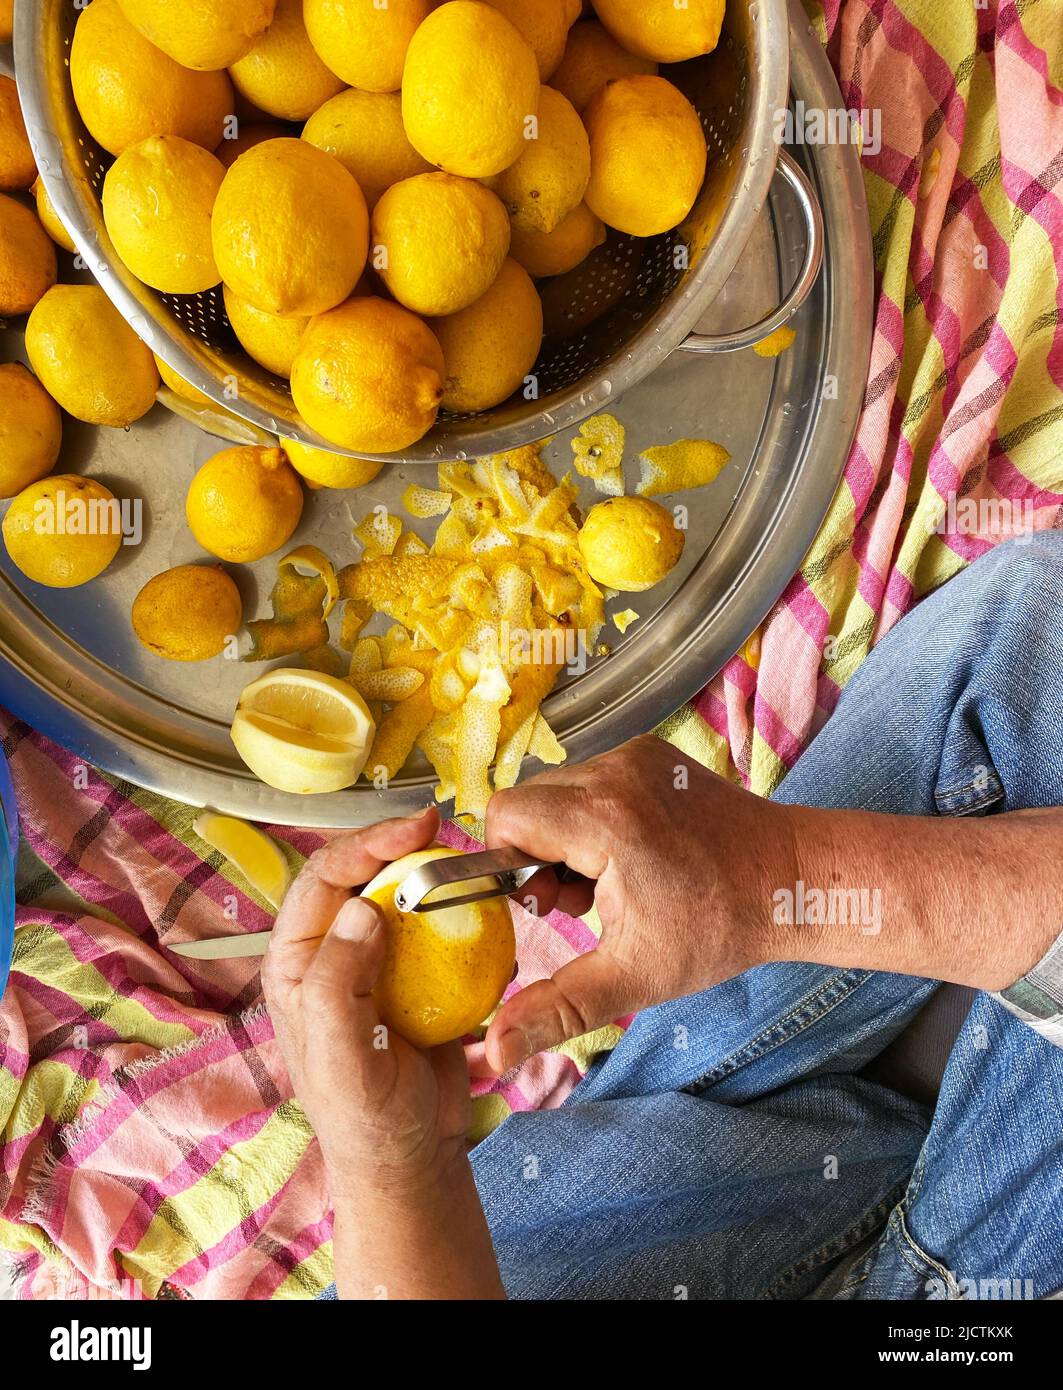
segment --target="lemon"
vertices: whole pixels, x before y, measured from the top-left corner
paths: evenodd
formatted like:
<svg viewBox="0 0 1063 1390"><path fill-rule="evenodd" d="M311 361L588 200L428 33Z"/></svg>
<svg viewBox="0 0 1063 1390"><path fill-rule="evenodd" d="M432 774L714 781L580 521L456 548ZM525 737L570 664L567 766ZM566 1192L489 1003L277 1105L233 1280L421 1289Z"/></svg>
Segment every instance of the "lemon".
<svg viewBox="0 0 1063 1390"><path fill-rule="evenodd" d="M271 672L250 685L242 692L231 731L232 740L243 761L260 780L279 790L299 794L327 793L343 789L354 784L364 767L375 732L375 724L362 697L349 682L314 671L282 668Z"/></svg>
<svg viewBox="0 0 1063 1390"><path fill-rule="evenodd" d="M214 153L225 169L229 169L241 155L257 145L269 140L287 137L290 133L289 127L279 122L260 122L246 124L238 123L234 137L225 139Z"/></svg>
<svg viewBox="0 0 1063 1390"><path fill-rule="evenodd" d="M324 438L343 447L366 453L387 453L401 450L423 437L435 422L443 387L444 359L437 339L424 322L400 306L373 296L356 298L311 321L294 362L291 379L293 399L304 420Z"/></svg>
<svg viewBox="0 0 1063 1390"><path fill-rule="evenodd" d="M30 580L49 587L70 588L91 581L106 569L121 547L123 535L119 505L112 493L99 482L73 475L54 475L28 486L13 499L2 524L3 536L11 560Z"/></svg>
<svg viewBox="0 0 1063 1390"><path fill-rule="evenodd" d="M363 195L354 179L333 156L300 139L288 138L263 142L242 155L224 177L213 211L212 238L215 259L225 285L256 308L268 313L308 317L334 307L349 295L364 270L368 251L368 213Z"/></svg>
<svg viewBox="0 0 1063 1390"><path fill-rule="evenodd" d="M230 563L254 562L284 546L298 526L303 506L303 494L298 478L280 449L249 446L224 449L205 462L194 477L186 499L186 517L194 538L205 550Z"/></svg>
<svg viewBox="0 0 1063 1390"><path fill-rule="evenodd" d="M232 328L243 347L252 358L269 371L281 377L289 377L294 359L309 321L307 316L281 316L260 311L225 285L223 292L225 306Z"/></svg>
<svg viewBox="0 0 1063 1390"><path fill-rule="evenodd" d="M273 18L276 0L195 0L191 3L176 4L171 0L119 0L123 13L145 38L184 67L197 70L215 70L228 67L246 54L269 26Z"/></svg>
<svg viewBox="0 0 1063 1390"><path fill-rule="evenodd" d="M622 47L632 54L661 63L677 63L711 52L718 42L725 11L725 0L658 0L594 0L594 7L600 21Z"/></svg>
<svg viewBox="0 0 1063 1390"><path fill-rule="evenodd" d="M486 0L489 4L508 19L532 48L535 55L541 82L547 82L558 66L564 53L569 27L569 21L565 0Z"/></svg>
<svg viewBox="0 0 1063 1390"><path fill-rule="evenodd" d="M215 402L184 379L161 358L153 354L157 370L164 386L180 397L198 406L216 410L220 409Z"/></svg>
<svg viewBox="0 0 1063 1390"><path fill-rule="evenodd" d="M685 535L675 524L672 514L659 504L643 497L616 497L591 508L578 535L579 548L591 577L600 585L623 592L640 592L657 584L674 568L683 551Z"/></svg>
<svg viewBox="0 0 1063 1390"><path fill-rule="evenodd" d="M109 170L104 181L102 204L106 228L117 252L128 269L147 285L166 294L197 294L215 286L221 278L211 248L211 212L226 171L218 159L203 148L176 136L151 137L125 149Z"/></svg>
<svg viewBox="0 0 1063 1390"><path fill-rule="evenodd" d="M301 137L336 157L359 183L369 207L373 208L383 193L394 184L430 170L432 166L420 156L410 143L403 124L400 96L395 92L377 93L348 89L327 102L308 120Z"/></svg>
<svg viewBox="0 0 1063 1390"><path fill-rule="evenodd" d="M439 341L447 368L442 405L452 412L473 412L488 409L504 400L523 385L539 353L543 335L542 304L527 272L511 258L507 260L494 284L478 301L455 315L433 320L431 326Z"/></svg>
<svg viewBox="0 0 1063 1390"><path fill-rule="evenodd" d="M696 200L705 175L707 156L705 136L695 108L671 82L656 76L635 75L614 81L599 91L583 113L591 144L592 172L586 195L588 206L609 226L635 236L650 237L675 228L688 215Z"/></svg>
<svg viewBox="0 0 1063 1390"><path fill-rule="evenodd" d="M289 867L281 846L262 830L240 819L204 809L193 823L194 832L232 863L257 892L276 909L280 907L290 883Z"/></svg>
<svg viewBox="0 0 1063 1390"><path fill-rule="evenodd" d="M348 85L366 92L396 92L401 85L407 49L415 31L432 9L429 0L386 0L385 5L368 0L303 0L303 17L309 37L320 58Z"/></svg>
<svg viewBox="0 0 1063 1390"><path fill-rule="evenodd" d="M377 904L383 914L387 938L385 961L372 994L383 1023L418 1047L432 1047L457 1039L477 1028L495 1008L512 977L516 949L511 910L506 898L489 898L476 903L426 912L403 913L395 904L395 892L414 869L440 859L455 857L459 852L439 845L408 855L386 867L362 890L362 896ZM463 887L467 892L492 885L490 880L474 880Z"/></svg>
<svg viewBox="0 0 1063 1390"><path fill-rule="evenodd" d="M606 237L605 225L582 201L553 231L547 233L522 231L514 227L509 254L535 278L549 277L565 274L583 262L592 250L603 243Z"/></svg>
<svg viewBox="0 0 1063 1390"><path fill-rule="evenodd" d="M159 657L180 662L197 662L217 656L241 627L242 603L237 586L220 566L181 565L156 575L139 591L132 606L131 621L136 636L143 645Z"/></svg>
<svg viewBox="0 0 1063 1390"><path fill-rule="evenodd" d="M8 196L0 195L0 319L28 313L56 282L57 264L54 246L31 210Z"/></svg>
<svg viewBox="0 0 1063 1390"><path fill-rule="evenodd" d="M0 75L0 190L19 191L29 189L38 175L27 135L19 101L15 82L7 75Z"/></svg>
<svg viewBox="0 0 1063 1390"><path fill-rule="evenodd" d="M521 155L527 122L537 112L539 96L538 68L534 52L510 22L497 10L477 0L453 0L433 12L421 25L409 45L402 83L402 111L408 138L424 159L448 172L473 178L488 177L505 169Z"/></svg>
<svg viewBox="0 0 1063 1390"><path fill-rule="evenodd" d="M283 440L282 446L292 465L301 476L313 486L340 489L353 489L364 485L374 480L384 466L382 462L336 454L307 445L299 441Z"/></svg>
<svg viewBox="0 0 1063 1390"><path fill-rule="evenodd" d="M565 16L566 24L570 29L580 17L584 9L584 5L583 0L563 0L562 6Z"/></svg>
<svg viewBox="0 0 1063 1390"><path fill-rule="evenodd" d="M622 77L638 74L656 75L658 68L657 63L625 51L599 22L589 20L576 24L570 31L563 59L552 79L552 85L569 99L578 112L582 113L591 99L606 83Z"/></svg>
<svg viewBox="0 0 1063 1390"><path fill-rule="evenodd" d="M325 102L342 90L344 83L321 60L311 43L304 24L302 0L278 0L274 19L269 29L248 53L230 68L232 80L238 92L262 112L289 121L304 121Z"/></svg>
<svg viewBox="0 0 1063 1390"><path fill-rule="evenodd" d="M372 218L373 263L391 294L402 305L420 314L440 316L456 312L478 299L496 279L508 252L511 230L505 207L493 193L481 183L442 172L421 174L396 184L380 198Z"/></svg>
<svg viewBox="0 0 1063 1390"><path fill-rule="evenodd" d="M49 474L58 460L62 437L62 426L59 408L28 370L20 363L0 364L0 497L10 497Z"/></svg>
<svg viewBox="0 0 1063 1390"><path fill-rule="evenodd" d="M514 227L522 231L550 233L582 202L590 179L591 161L589 140L581 118L567 98L545 85L541 90L539 108L533 137L526 141L524 150L516 162L491 181L490 185L506 205Z"/></svg>
<svg viewBox="0 0 1063 1390"><path fill-rule="evenodd" d="M38 219L52 240L66 251L76 254L76 247L70 235L59 218L50 199L42 179L38 177L32 187L32 191L36 204Z"/></svg>
<svg viewBox="0 0 1063 1390"><path fill-rule="evenodd" d="M234 100L232 84L225 72L192 72L155 47L125 17L117 0L93 0L78 19L70 52L70 75L76 105L87 128L97 142L114 155L151 135L176 135L213 150L219 143Z"/></svg>
<svg viewBox="0 0 1063 1390"><path fill-rule="evenodd" d="M8 44L12 41L13 25L13 0L0 0L0 43Z"/></svg>
<svg viewBox="0 0 1063 1390"><path fill-rule="evenodd" d="M76 418L94 424L124 428L144 416L153 406L160 379L151 353L116 310L100 287L93 285L56 285L45 294L31 313L26 328L26 347L30 362L43 386L61 407Z"/></svg>

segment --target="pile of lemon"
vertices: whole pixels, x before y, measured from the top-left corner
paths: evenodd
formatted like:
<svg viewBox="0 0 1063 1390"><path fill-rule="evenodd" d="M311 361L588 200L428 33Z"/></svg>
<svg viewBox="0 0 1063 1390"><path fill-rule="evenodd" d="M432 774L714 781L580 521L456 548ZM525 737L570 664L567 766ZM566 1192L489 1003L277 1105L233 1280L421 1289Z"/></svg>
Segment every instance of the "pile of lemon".
<svg viewBox="0 0 1063 1390"><path fill-rule="evenodd" d="M495 406L526 385L542 346L543 310L535 280L571 271L603 242L608 228L644 238L668 231L686 219L704 181L707 144L695 108L656 68L711 51L718 41L725 0L594 0L595 17L583 19L580 0L204 0L188 7L161 0L92 0L78 20L69 59L74 98L89 133L116 158L103 183L103 214L112 243L129 270L162 294L193 295L221 285L232 329L252 359L290 381L294 402L308 426L339 446L366 453L400 452L430 431L440 409L475 413Z"/></svg>

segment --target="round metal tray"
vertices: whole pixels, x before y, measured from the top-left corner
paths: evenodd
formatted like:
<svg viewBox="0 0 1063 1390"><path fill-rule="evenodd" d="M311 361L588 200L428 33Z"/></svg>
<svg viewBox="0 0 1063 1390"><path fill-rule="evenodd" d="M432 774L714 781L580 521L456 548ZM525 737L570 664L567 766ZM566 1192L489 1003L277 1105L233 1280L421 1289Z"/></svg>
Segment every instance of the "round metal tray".
<svg viewBox="0 0 1063 1390"><path fill-rule="evenodd" d="M711 487L665 499L689 507L689 532L682 563L666 582L644 595L621 595L610 611L631 606L642 615L623 638L609 626L601 634L613 651L561 685L543 709L573 761L585 759L653 727L699 690L761 621L799 565L828 508L842 471L861 406L871 340L872 267L866 203L855 150L836 146L795 150L816 187L826 221L826 256L818 284L794 321L798 341L778 359L762 359L750 351L708 358L678 353L611 406L628 430L629 491L638 479L633 460L640 449L685 437L711 438L727 445L733 459ZM238 694L263 668L221 659L195 667L161 661L136 643L128 618L133 597L150 576L172 565L203 559L184 522L184 498L194 470L222 444L158 407L131 431L92 430L68 421L61 469L97 476L122 497L143 497L145 532L141 546L124 548L104 578L79 590L48 590L30 583L0 556L0 701L43 732L109 772L182 800L273 823L334 827L363 824L431 801L434 777L416 766L385 793L366 785L316 798L281 794L255 781L236 755L227 733ZM790 194L777 184L737 269L700 327L707 332L738 328L767 312L794 280L804 258L803 224ZM401 493L411 478L427 481L423 464L395 462L363 490L309 493L301 527L291 544L314 542L340 566L357 557L351 526L377 503L398 511ZM790 83L805 106L838 107L841 99L827 59L794 3ZM239 572L248 617L265 614L276 563L272 558ZM558 474L570 467L569 435L561 436L544 456ZM5 357L20 355L18 334L0 336ZM588 482L583 504L597 498Z"/></svg>

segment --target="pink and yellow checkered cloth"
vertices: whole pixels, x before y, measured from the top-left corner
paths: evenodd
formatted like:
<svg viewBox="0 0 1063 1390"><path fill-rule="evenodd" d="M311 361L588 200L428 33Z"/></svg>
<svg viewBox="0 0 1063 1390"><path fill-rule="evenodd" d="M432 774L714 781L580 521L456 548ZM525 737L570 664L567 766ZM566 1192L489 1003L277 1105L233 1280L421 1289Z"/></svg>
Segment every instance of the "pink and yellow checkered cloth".
<svg viewBox="0 0 1063 1390"><path fill-rule="evenodd" d="M843 482L817 542L769 619L699 698L662 730L701 761L767 794L829 715L843 686L873 645L914 603L1001 537L933 530L941 501L951 496L1029 503L1039 527L1059 525L1063 500L1063 326L1063 20L1059 0L974 4L969 0L849 0L813 10L850 108L881 109L883 149L863 159L876 256L876 334L863 414ZM261 1001L255 962L192 963L166 953L165 944L216 933L223 913L251 932L270 925L266 908L191 832L191 811L101 776L17 722L3 725L27 840L48 869L24 896L11 983L0 1009L0 1238L20 1295L300 1298L315 1295L331 1281L330 1216L316 1146L290 1090ZM512 1110L557 1105L618 1031L615 1027L534 1062L477 1098L476 1131L484 1134ZM547 922L518 921L522 987L595 943L589 925L556 915ZM277 830L295 866L319 841L312 833ZM61 912L40 906L58 881L83 901Z"/></svg>

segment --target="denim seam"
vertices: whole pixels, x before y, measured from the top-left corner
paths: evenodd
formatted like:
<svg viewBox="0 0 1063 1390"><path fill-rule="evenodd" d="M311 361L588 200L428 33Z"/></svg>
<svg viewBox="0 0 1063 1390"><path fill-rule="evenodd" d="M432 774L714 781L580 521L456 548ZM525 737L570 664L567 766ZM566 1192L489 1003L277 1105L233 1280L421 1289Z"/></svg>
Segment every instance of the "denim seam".
<svg viewBox="0 0 1063 1390"><path fill-rule="evenodd" d="M1003 800L1005 796L1003 788L993 791L986 791L973 800L964 800L974 788L969 787L964 789L943 793L935 793L935 801L940 814L947 816L952 815L967 815L994 805Z"/></svg>
<svg viewBox="0 0 1063 1390"><path fill-rule="evenodd" d="M898 1200L907 1185L905 1181L897 1184L874 1206L870 1208L840 1236L835 1237L799 1261L773 1283L764 1294L764 1298L773 1298L796 1279L830 1258L839 1257L849 1248L870 1234L881 1219L883 1214L896 1208Z"/></svg>
<svg viewBox="0 0 1063 1390"><path fill-rule="evenodd" d="M959 1293L959 1288L952 1271L929 1255L912 1237L905 1219L905 1211L907 1204L907 1197L898 1205L896 1213L900 1239L897 1244L898 1252L913 1271L924 1277L928 1269L935 1271L942 1277L950 1290ZM910 1256L909 1251L904 1248L905 1242L912 1253L924 1268L918 1268Z"/></svg>

